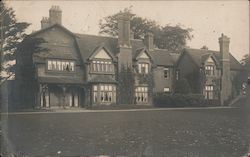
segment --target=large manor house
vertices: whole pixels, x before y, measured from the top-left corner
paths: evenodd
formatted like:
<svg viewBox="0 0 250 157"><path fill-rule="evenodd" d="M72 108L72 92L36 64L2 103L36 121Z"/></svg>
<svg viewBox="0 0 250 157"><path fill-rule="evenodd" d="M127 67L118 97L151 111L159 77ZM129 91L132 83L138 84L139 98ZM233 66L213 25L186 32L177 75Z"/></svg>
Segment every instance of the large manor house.
<svg viewBox="0 0 250 157"><path fill-rule="evenodd" d="M185 79L189 82L192 93L202 94L206 100L218 100L223 106L224 102L238 94L238 90L234 82L234 78L241 69L241 65L232 55L229 51L229 46L230 40L227 36L222 34L219 38L218 43L218 51L203 49L184 48L180 51L175 53L163 49L159 49L154 46L154 35L148 31L143 40L133 38L133 34L130 29L130 16L122 12L117 19L118 25L118 37L112 37L73 33L62 25L62 10L57 6L53 6L49 11L49 17L44 17L41 21L41 29L28 35L33 38L43 38L46 42L40 45L48 50L37 53L33 53L31 57L26 58L22 56L17 57L16 63L18 68L16 75L16 80L19 80L22 89L20 98L28 104L32 104L35 107L47 108L64 106L65 107L85 107L89 105L98 105L121 104L119 97L124 87L119 87L119 75L128 73L122 73L122 69L130 67L133 74L134 80L133 104L137 105L144 104L152 105L153 95L159 93L174 94L176 85L180 79ZM23 75L22 69L32 69L30 74ZM151 79L140 80L149 75L152 77L153 82L146 81ZM25 77L28 75L32 76L33 80L28 82ZM27 88L30 86L32 81L32 88Z"/></svg>

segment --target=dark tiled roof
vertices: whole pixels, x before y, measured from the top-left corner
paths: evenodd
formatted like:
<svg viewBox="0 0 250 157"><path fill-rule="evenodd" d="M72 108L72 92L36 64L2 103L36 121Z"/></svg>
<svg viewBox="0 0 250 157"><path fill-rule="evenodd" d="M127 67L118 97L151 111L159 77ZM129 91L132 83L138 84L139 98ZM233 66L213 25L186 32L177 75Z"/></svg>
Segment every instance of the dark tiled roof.
<svg viewBox="0 0 250 157"><path fill-rule="evenodd" d="M87 60L96 49L101 46L105 47L109 52L113 54L113 56L116 56L119 51L118 44L118 39L119 38L102 36L92 35L73 33L61 25L56 24L54 25L49 27L42 30L40 30L31 34L31 36L34 36L54 27L58 27L60 28L74 37L76 41L77 45L79 49L82 61L86 62ZM49 52L43 53L38 54L40 55L35 55L34 59L38 62L41 62L43 57L44 58L48 57L55 58L63 58L74 59L74 56L70 53L68 52L72 52L72 48L65 45L64 46L60 45L53 45L47 44L43 46L47 46L45 47L49 49ZM172 65L176 61L175 57L173 57L165 50L160 50L156 49L152 54L152 59L154 59L154 63L157 65ZM131 39L132 55L133 59L135 59L139 53L139 49L145 48L145 46L142 40L136 39ZM53 56L53 51L61 52L58 56Z"/></svg>
<svg viewBox="0 0 250 157"><path fill-rule="evenodd" d="M109 76L105 75L99 75L97 76L96 76L89 81L91 83L116 83L118 82Z"/></svg>
<svg viewBox="0 0 250 157"><path fill-rule="evenodd" d="M177 63L177 62L181 54L180 52L176 53L170 53L170 57L171 56L173 61L175 62L173 63Z"/></svg>
<svg viewBox="0 0 250 157"><path fill-rule="evenodd" d="M47 76L45 77L38 77L38 81L42 83L51 83L66 84L64 83L71 84L83 84L84 82L82 78L68 77L61 77L63 76L57 77L52 77Z"/></svg>
<svg viewBox="0 0 250 157"><path fill-rule="evenodd" d="M201 66L204 61L211 55L215 56L216 60L217 58L218 63L220 63L221 57L220 52L218 51L207 50L199 49L192 49L188 48L184 49L185 50L183 51L187 53L192 57L193 61L197 64L195 65ZM235 70L239 70L243 68L242 67L240 63L235 59L231 53L230 54L230 68Z"/></svg>
<svg viewBox="0 0 250 157"><path fill-rule="evenodd" d="M79 48L80 53L83 61L86 62L87 60L95 50L95 49L101 45L105 45L103 46L109 50L109 51L115 55L118 51L117 43L118 43L116 38L107 37L91 35L76 34L77 38L76 39L77 44Z"/></svg>
<svg viewBox="0 0 250 157"><path fill-rule="evenodd" d="M43 52L35 54L35 56L45 58L56 58L60 59L61 57L61 59L65 58L69 59L73 59L77 58L71 53L74 51L74 48L66 45L57 45L47 44L43 44L42 47L44 47L48 49L48 51L47 52ZM60 52L61 53L56 53L56 52Z"/></svg>
<svg viewBox="0 0 250 157"><path fill-rule="evenodd" d="M170 53L171 52L166 51L168 50L158 49L153 50L155 51L150 52L151 57L152 56L154 63L155 64L159 66L173 66L175 63L175 59L173 59L173 58Z"/></svg>

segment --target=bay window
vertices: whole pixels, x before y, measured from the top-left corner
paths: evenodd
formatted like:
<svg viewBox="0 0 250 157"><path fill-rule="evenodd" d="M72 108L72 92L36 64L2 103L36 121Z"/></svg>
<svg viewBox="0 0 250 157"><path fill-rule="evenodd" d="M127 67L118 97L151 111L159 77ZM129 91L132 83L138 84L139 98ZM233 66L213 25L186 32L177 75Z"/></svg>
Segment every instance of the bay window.
<svg viewBox="0 0 250 157"><path fill-rule="evenodd" d="M137 103L147 103L148 101L148 87L136 87L135 92L135 99Z"/></svg>
<svg viewBox="0 0 250 157"><path fill-rule="evenodd" d="M103 103L107 103L116 102L116 87L115 85L105 84L100 84L98 85L93 85L92 92L93 98L93 102L96 103L98 102Z"/></svg>
<svg viewBox="0 0 250 157"><path fill-rule="evenodd" d="M205 99L210 99L208 100L214 99L214 89L213 85L206 85L205 88Z"/></svg>

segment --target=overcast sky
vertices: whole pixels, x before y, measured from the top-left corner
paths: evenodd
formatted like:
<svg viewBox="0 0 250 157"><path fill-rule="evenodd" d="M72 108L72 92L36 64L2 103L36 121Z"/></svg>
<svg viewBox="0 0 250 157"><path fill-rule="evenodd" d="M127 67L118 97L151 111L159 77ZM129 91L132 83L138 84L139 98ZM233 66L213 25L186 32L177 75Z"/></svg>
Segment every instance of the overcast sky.
<svg viewBox="0 0 250 157"><path fill-rule="evenodd" d="M204 45L207 45L210 50L219 50L218 37L223 33L229 37L230 37L230 50L237 59L241 59L243 55L249 53L249 1L156 1L152 2L146 1L72 1L7 1L8 6L12 7L16 11L17 19L20 21L25 21L32 24L27 31L28 32L40 29L40 22L43 16L48 16L50 7L53 5L59 5L62 10L63 17L62 20L64 26L73 32L91 34L98 34L99 28L99 20L108 15L113 14L126 7L133 6L132 11L139 16L155 20L161 25L171 24L172 25L181 24L185 26L184 28L189 27L193 28L193 33L194 37L191 42L188 42L188 46L192 48L200 48Z"/></svg>

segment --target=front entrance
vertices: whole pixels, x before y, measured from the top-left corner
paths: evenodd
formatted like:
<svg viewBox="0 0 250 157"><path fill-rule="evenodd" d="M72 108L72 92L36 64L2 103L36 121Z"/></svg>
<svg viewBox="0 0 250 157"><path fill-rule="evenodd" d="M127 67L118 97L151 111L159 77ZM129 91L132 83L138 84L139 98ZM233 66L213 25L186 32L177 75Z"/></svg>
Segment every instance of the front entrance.
<svg viewBox="0 0 250 157"><path fill-rule="evenodd" d="M73 86L54 85L45 85L47 86L43 86L42 89L40 101L40 106L44 108L45 107L64 107L62 108L69 107L79 107L80 105L80 88Z"/></svg>

